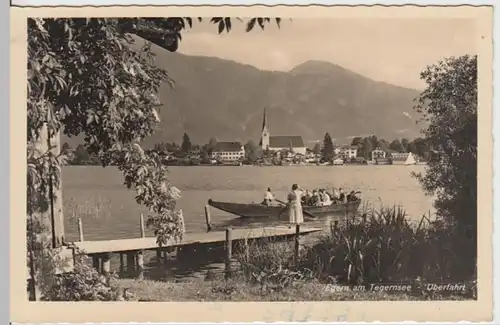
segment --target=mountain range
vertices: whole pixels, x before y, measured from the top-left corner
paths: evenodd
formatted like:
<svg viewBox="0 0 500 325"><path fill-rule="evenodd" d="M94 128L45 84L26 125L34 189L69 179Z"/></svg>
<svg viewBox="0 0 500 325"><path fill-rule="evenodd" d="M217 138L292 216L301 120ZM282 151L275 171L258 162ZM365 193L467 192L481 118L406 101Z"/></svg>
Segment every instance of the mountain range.
<svg viewBox="0 0 500 325"><path fill-rule="evenodd" d="M412 108L414 99L420 91L373 80L332 63L312 60L305 62L286 72L278 71L264 71L252 66L214 57L190 56L178 53L171 53L153 44L152 49L155 54L157 66L166 70L175 83L173 87L167 84L162 87L159 94L162 104L160 112L161 124L155 134L143 142L146 148L160 142L181 142L183 133L187 131L192 143L205 144L213 137L220 141L242 141L253 140L257 143L260 138L264 108L266 112L271 135L301 135L307 144L323 139L326 131L340 144L348 143L353 136L367 136L373 134L388 140L405 137L411 139L417 136L422 125L416 123L419 117ZM75 140L62 139L73 145Z"/></svg>

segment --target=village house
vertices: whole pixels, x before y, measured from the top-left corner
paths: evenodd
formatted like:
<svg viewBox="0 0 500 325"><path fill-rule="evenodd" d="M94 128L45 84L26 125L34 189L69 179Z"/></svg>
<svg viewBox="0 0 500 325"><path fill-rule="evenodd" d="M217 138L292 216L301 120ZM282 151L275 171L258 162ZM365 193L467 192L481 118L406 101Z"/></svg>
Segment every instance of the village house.
<svg viewBox="0 0 500 325"><path fill-rule="evenodd" d="M418 163L418 158L414 156L411 152L407 153L392 152L391 155L392 163L395 164L399 164L412 165Z"/></svg>
<svg viewBox="0 0 500 325"><path fill-rule="evenodd" d="M198 148L194 148L196 149L191 149L189 153L188 154L188 158L193 159L201 159L201 150Z"/></svg>
<svg viewBox="0 0 500 325"><path fill-rule="evenodd" d="M406 161L409 155L409 153L392 152L391 155L391 159L392 157L393 162L398 161Z"/></svg>
<svg viewBox="0 0 500 325"><path fill-rule="evenodd" d="M344 145L339 147L334 148L334 155L340 157L344 159L349 159L354 158L357 156L357 152L358 148L359 147L355 146Z"/></svg>
<svg viewBox="0 0 500 325"><path fill-rule="evenodd" d="M385 159L386 157L386 152L377 147L376 149L371 152L371 156L372 160L381 159Z"/></svg>
<svg viewBox="0 0 500 325"><path fill-rule="evenodd" d="M259 143L263 151L268 150L274 152L280 152L284 150L292 150L294 154L306 155L306 147L303 140L301 136L294 135L292 136L271 136L267 122L267 117L266 110L264 110L263 124L262 128L261 139Z"/></svg>
<svg viewBox="0 0 500 325"><path fill-rule="evenodd" d="M217 142L214 147L211 154L211 159L224 162L232 162L244 159L245 155L245 150L243 145L239 142Z"/></svg>

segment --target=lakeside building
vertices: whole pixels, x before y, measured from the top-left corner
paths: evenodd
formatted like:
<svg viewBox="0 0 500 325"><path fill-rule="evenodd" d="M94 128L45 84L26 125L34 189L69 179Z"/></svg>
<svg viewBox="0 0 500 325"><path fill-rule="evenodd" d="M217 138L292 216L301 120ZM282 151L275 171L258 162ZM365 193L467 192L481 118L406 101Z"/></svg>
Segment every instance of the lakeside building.
<svg viewBox="0 0 500 325"><path fill-rule="evenodd" d="M394 162L401 162L399 161L405 162L409 155L409 153L392 152L391 154L390 154L393 161Z"/></svg>
<svg viewBox="0 0 500 325"><path fill-rule="evenodd" d="M228 162L233 162L244 159L245 155L245 150L243 145L239 142L217 142L214 147L211 154L211 159L219 161Z"/></svg>
<svg viewBox="0 0 500 325"><path fill-rule="evenodd" d="M381 159L385 159L386 157L386 152L377 147L376 149L371 152L371 156L372 160Z"/></svg>
<svg viewBox="0 0 500 325"><path fill-rule="evenodd" d="M357 157L357 155L358 147L356 146L345 145L338 147L334 148L334 151L335 155L344 159L349 159Z"/></svg>
<svg viewBox="0 0 500 325"><path fill-rule="evenodd" d="M391 152L392 163L395 164L413 165L418 163L418 159L416 159L412 153L399 153L393 152L392 154Z"/></svg>
<svg viewBox="0 0 500 325"><path fill-rule="evenodd" d="M288 136L281 135L277 136L271 136L269 127L267 121L267 116L266 109L264 109L263 123L262 127L261 138L259 144L262 150L264 151L268 150L274 152L280 152L284 150L292 149L294 153L306 156L306 147L303 140L301 136L296 135Z"/></svg>

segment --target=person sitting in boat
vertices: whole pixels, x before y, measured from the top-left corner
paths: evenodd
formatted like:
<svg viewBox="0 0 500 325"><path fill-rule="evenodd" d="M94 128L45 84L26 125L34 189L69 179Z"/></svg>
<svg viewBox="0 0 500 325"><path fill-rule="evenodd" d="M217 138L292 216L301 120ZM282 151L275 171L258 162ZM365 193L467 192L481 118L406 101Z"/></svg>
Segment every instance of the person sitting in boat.
<svg viewBox="0 0 500 325"><path fill-rule="evenodd" d="M317 189L314 189L312 193L312 195L310 199L309 204L311 206L316 206L320 203L320 199L319 194Z"/></svg>
<svg viewBox="0 0 500 325"><path fill-rule="evenodd" d="M320 191L321 190L315 190L315 192L313 192L312 204L310 205L317 206L322 206L322 197Z"/></svg>
<svg viewBox="0 0 500 325"><path fill-rule="evenodd" d="M270 206L274 200L275 198L274 194L272 193L271 188L268 188L264 196L264 199L262 203L264 205Z"/></svg>
<svg viewBox="0 0 500 325"><path fill-rule="evenodd" d="M325 189L322 189L320 193L321 197L321 205L324 206L328 206L332 204L332 201L330 196Z"/></svg>
<svg viewBox="0 0 500 325"><path fill-rule="evenodd" d="M359 200L358 199L357 194L361 192L357 191L356 193L353 189L347 196L347 202L351 202Z"/></svg>
<svg viewBox="0 0 500 325"><path fill-rule="evenodd" d="M333 197L331 193L325 188L324 191L325 195L327 195L331 202L333 199Z"/></svg>
<svg viewBox="0 0 500 325"><path fill-rule="evenodd" d="M312 194L311 191L307 190L306 191L306 192L303 197L304 201L303 199L303 205L310 205L311 203Z"/></svg>

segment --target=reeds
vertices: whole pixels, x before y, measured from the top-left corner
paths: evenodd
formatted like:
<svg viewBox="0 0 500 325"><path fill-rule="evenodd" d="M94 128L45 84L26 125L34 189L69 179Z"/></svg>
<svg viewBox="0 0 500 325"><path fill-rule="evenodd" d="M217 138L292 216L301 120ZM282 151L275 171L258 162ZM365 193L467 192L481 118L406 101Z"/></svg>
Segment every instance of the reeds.
<svg viewBox="0 0 500 325"><path fill-rule="evenodd" d="M109 199L105 199L101 197L97 197L83 201L83 202L72 197L67 202L64 207L66 212L65 214L69 216L69 222L76 224L78 218L87 219L98 220L104 218L110 217L110 209L111 203Z"/></svg>
<svg viewBox="0 0 500 325"><path fill-rule="evenodd" d="M294 282L312 278L329 283L338 283L350 285L366 285L376 283L416 283L434 281L438 283L448 283L455 280L451 278L452 270L457 252L452 252L451 245L453 240L450 229L438 219L432 220L430 215L424 215L419 222L412 222L401 205L376 209L366 209L362 215L355 217L347 217L336 225L332 224L327 234L322 236L315 243L301 249L300 257L298 263L293 262L294 251L292 243L281 243L269 240L249 245L246 249L246 253L238 249L237 257L248 280L259 283L281 283L284 287Z"/></svg>
<svg viewBox="0 0 500 325"><path fill-rule="evenodd" d="M293 286L297 286L307 280L312 279L312 272L297 267L297 263L294 259L294 244L290 242L278 240L272 237L268 237L257 241L252 241L245 245L238 245L235 254L235 258L239 262L244 279L252 284L260 285L262 294L266 294L270 291L279 292L286 288Z"/></svg>

